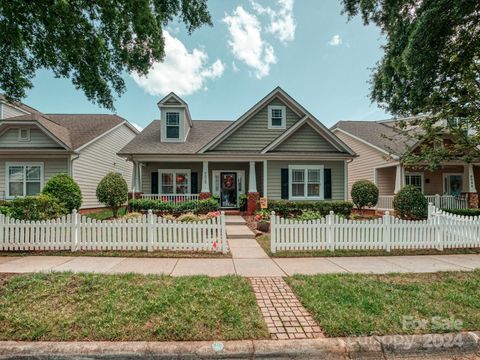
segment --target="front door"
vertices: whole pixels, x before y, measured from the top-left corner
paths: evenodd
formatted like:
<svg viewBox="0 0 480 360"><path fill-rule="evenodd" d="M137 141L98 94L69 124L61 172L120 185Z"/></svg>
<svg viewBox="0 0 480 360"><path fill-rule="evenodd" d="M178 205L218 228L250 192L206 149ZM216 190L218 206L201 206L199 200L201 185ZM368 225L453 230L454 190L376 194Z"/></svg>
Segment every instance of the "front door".
<svg viewBox="0 0 480 360"><path fill-rule="evenodd" d="M232 208L237 207L237 174L234 172L221 172L220 175L220 203L222 208Z"/></svg>
<svg viewBox="0 0 480 360"><path fill-rule="evenodd" d="M463 185L463 175L459 174L450 174L445 176L445 190L446 194L451 195L458 196L461 194Z"/></svg>

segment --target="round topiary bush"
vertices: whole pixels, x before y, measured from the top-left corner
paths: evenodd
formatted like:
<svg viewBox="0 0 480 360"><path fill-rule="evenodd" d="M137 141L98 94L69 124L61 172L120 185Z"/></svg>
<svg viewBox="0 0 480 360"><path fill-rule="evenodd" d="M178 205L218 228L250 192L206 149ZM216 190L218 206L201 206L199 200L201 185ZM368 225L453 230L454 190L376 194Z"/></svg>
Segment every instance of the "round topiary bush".
<svg viewBox="0 0 480 360"><path fill-rule="evenodd" d="M119 174L114 172L110 172L100 181L98 185L96 190L96 194L98 201L104 204L112 209L113 215L115 217L117 217L118 210L128 199L128 187L126 182L124 178Z"/></svg>
<svg viewBox="0 0 480 360"><path fill-rule="evenodd" d="M352 201L359 210L365 207L374 207L378 201L379 191L376 185L370 181L366 180L359 180L352 185L351 194Z"/></svg>
<svg viewBox="0 0 480 360"><path fill-rule="evenodd" d="M78 210L81 206L82 202L82 194L79 186L71 177L66 174L59 174L52 177L46 184L42 191L42 193L50 196L56 199L59 204L65 208L68 213L71 213L74 209Z"/></svg>
<svg viewBox="0 0 480 360"><path fill-rule="evenodd" d="M421 192L419 189L412 185L407 185L400 190L394 197L393 201L393 205L394 209L401 218L416 220L425 219L428 215L428 202L425 196Z"/></svg>

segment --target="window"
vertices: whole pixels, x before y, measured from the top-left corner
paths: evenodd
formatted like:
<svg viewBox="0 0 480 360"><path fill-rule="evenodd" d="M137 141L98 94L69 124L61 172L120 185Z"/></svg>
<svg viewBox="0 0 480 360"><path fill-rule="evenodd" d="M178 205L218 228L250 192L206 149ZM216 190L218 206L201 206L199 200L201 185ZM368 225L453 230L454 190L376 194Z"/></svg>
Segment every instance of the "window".
<svg viewBox="0 0 480 360"><path fill-rule="evenodd" d="M414 186L423 193L423 174L421 173L409 173L405 174L405 185L412 185Z"/></svg>
<svg viewBox="0 0 480 360"><path fill-rule="evenodd" d="M182 170L159 170L160 186L160 194L190 194L190 178L191 172L187 168Z"/></svg>
<svg viewBox="0 0 480 360"><path fill-rule="evenodd" d="M286 107L284 106L269 106L268 109L268 128L271 129L285 129L286 127Z"/></svg>
<svg viewBox="0 0 480 360"><path fill-rule="evenodd" d="M6 188L6 192L7 198L21 197L23 196L39 194L43 185L43 163L7 163L6 166L7 181Z"/></svg>
<svg viewBox="0 0 480 360"><path fill-rule="evenodd" d="M180 116L179 112L166 112L165 116L166 118L166 138L169 139L179 139L180 135Z"/></svg>
<svg viewBox="0 0 480 360"><path fill-rule="evenodd" d="M30 129L28 128L19 128L18 131L18 140L22 142L26 142L30 141Z"/></svg>
<svg viewBox="0 0 480 360"><path fill-rule="evenodd" d="M289 199L323 199L324 195L323 190L323 166L295 166L291 165L289 168Z"/></svg>

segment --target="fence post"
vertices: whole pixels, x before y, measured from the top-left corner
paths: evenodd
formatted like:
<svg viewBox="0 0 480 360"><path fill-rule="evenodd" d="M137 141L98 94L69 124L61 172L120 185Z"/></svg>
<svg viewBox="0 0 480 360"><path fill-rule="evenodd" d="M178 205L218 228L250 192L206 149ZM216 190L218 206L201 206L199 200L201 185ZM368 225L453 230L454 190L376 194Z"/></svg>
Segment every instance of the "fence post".
<svg viewBox="0 0 480 360"><path fill-rule="evenodd" d="M437 249L441 251L445 250L444 249L444 239L443 241L444 235L443 237L444 229L444 225L443 216L441 216L439 211L437 211L436 216L435 215L436 220L434 223L436 228L436 232L437 240L436 238L437 245Z"/></svg>
<svg viewBox="0 0 480 360"><path fill-rule="evenodd" d="M78 244L78 240L79 220L79 216L76 209L73 209L71 216L71 251L74 252L77 250Z"/></svg>
<svg viewBox="0 0 480 360"><path fill-rule="evenodd" d="M272 253L276 253L276 240L277 242L276 235L276 218L275 211L272 211L271 213L270 220L270 224L271 230L270 228L271 234L271 251Z"/></svg>
<svg viewBox="0 0 480 360"><path fill-rule="evenodd" d="M435 197L435 207L439 209L442 207L441 204L441 196L438 194L436 194Z"/></svg>
<svg viewBox="0 0 480 360"><path fill-rule="evenodd" d="M222 249L222 253L225 254L228 252L228 246L226 238L226 222L225 215L224 211L221 211L220 219L221 235L220 233L221 239Z"/></svg>
<svg viewBox="0 0 480 360"><path fill-rule="evenodd" d="M431 219L435 210L435 207L432 202L429 202L428 205L428 220L432 220Z"/></svg>
<svg viewBox="0 0 480 360"><path fill-rule="evenodd" d="M391 223L390 212L386 211L383 216L382 218L383 222L383 235L384 245L387 252L391 252L391 229L390 225Z"/></svg>
<svg viewBox="0 0 480 360"><path fill-rule="evenodd" d="M326 229L327 233L327 237L330 250L330 251L334 252L335 251L335 247L333 233L333 226L334 212L331 210L327 216L327 227Z"/></svg>
<svg viewBox="0 0 480 360"><path fill-rule="evenodd" d="M148 209L147 220L147 251L149 252L153 251L153 234L154 230L153 213L151 209L149 211Z"/></svg>

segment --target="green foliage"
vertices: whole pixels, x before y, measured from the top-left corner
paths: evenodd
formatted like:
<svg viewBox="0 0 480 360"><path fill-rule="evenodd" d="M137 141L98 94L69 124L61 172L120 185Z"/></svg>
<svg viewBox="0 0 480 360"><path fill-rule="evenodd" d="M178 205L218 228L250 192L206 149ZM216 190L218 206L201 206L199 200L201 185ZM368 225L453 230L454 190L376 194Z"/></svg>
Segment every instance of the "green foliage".
<svg viewBox="0 0 480 360"><path fill-rule="evenodd" d="M393 114L401 117L422 114L432 114L419 120L410 122L409 126L418 125L423 131L415 131L414 140L422 141L421 152L409 154L405 160L406 165L426 163L430 170L437 169L444 160L461 158L468 162L480 158L480 150L477 146L480 142L480 122L478 100L480 96L479 66L480 58L480 33L478 29L478 15L480 11L480 2L476 0L455 1L447 0L421 1L399 0L342 0L345 12L350 18L360 14L366 24L373 23L380 27L385 38L384 55L374 71L372 78L371 99ZM447 148L431 146L441 133L445 131L444 121L447 121L446 129L455 140L455 145Z"/></svg>
<svg viewBox="0 0 480 360"><path fill-rule="evenodd" d="M377 186L370 181L366 180L360 180L355 182L352 186L351 193L352 200L355 205L357 209L361 209L365 207L373 207L377 204L378 200L379 192Z"/></svg>
<svg viewBox="0 0 480 360"><path fill-rule="evenodd" d="M190 33L205 24L212 24L206 0L150 0L140 1L118 0L91 1L80 0L42 2L38 1L2 1L0 7L0 46L2 53L0 64L0 87L12 101L25 97L25 90L32 87L32 80L40 69L50 69L56 77L70 78L77 89L82 89L88 99L113 110L113 101L112 88L119 95L125 91L124 72L146 75L154 62L163 61L165 56L163 28L177 18L183 22Z"/></svg>
<svg viewBox="0 0 480 360"><path fill-rule="evenodd" d="M119 208L128 200L128 187L126 182L124 178L119 174L114 172L110 172L102 179L98 185L96 190L96 194L98 201L104 204L112 209L113 215L115 217L117 217L117 213Z"/></svg>
<svg viewBox="0 0 480 360"><path fill-rule="evenodd" d="M443 211L454 214L464 216L480 216L480 209L472 208L468 209L442 209Z"/></svg>
<svg viewBox="0 0 480 360"><path fill-rule="evenodd" d="M353 207L353 203L346 201L300 201L278 200L269 200L268 205L268 211L274 211L278 215L286 217L298 216L303 212L307 210L319 212L322 217L328 215L332 211L336 214L341 215L345 217L349 217Z"/></svg>
<svg viewBox="0 0 480 360"><path fill-rule="evenodd" d="M393 205L394 209L398 214L402 218L416 220L425 219L428 215L428 202L425 196L415 186L411 185L407 185L400 190L394 197L393 201Z"/></svg>
<svg viewBox="0 0 480 360"><path fill-rule="evenodd" d="M129 207L131 211L135 211L144 212L150 210L160 214L170 214L174 216L178 216L190 212L196 214L207 214L211 212L218 211L219 207L219 203L213 198L194 201L187 201L179 203L166 202L157 200L139 199L129 200Z"/></svg>
<svg viewBox="0 0 480 360"><path fill-rule="evenodd" d="M241 208L245 208L247 204L247 195L245 194L240 194L239 197L239 207Z"/></svg>
<svg viewBox="0 0 480 360"><path fill-rule="evenodd" d="M42 221L57 218L68 213L67 209L60 205L56 199L46 194L41 194L39 195L22 197L12 200L8 215L15 219L31 221Z"/></svg>
<svg viewBox="0 0 480 360"><path fill-rule="evenodd" d="M70 213L75 209L80 209L82 202L82 196L80 188L76 182L72 178L66 174L59 174L52 177L46 184L42 191L43 194L49 195L57 199L58 203L60 204Z"/></svg>

